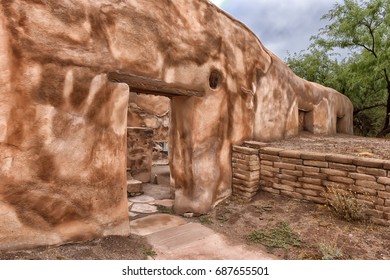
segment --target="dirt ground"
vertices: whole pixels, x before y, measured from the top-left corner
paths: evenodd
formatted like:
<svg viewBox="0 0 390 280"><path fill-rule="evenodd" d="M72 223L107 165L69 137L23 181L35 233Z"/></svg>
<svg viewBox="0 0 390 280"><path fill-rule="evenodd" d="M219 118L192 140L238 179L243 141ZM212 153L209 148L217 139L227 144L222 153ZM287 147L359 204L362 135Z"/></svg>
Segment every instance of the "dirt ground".
<svg viewBox="0 0 390 280"><path fill-rule="evenodd" d="M270 143L270 146L294 150L302 150L326 153L345 154L356 156L385 159L390 160L390 138L370 138L340 134L331 137L327 136L316 136L310 133L303 132L299 137L278 141Z"/></svg>
<svg viewBox="0 0 390 280"><path fill-rule="evenodd" d="M220 204L209 214L199 217L187 218L188 221L200 223L226 236L233 245L245 243L249 245L254 249L258 248L273 254L279 258L288 260L313 259L317 260L321 259L376 260L390 260L390 227L385 227L368 223L342 221L327 207L308 202L304 202L271 194L260 192L251 203L243 203L231 198ZM28 259L43 260L110 260L140 260L153 257L154 251L144 238L132 235L128 237L114 236L92 241L49 248L45 247L34 249L10 252L0 252L0 260L24 260ZM281 240L273 245L258 243L248 238L256 231L269 232L282 223L286 224L299 242L291 245ZM280 244L282 248L277 248Z"/></svg>
<svg viewBox="0 0 390 280"><path fill-rule="evenodd" d="M338 218L328 207L308 202L304 202L263 192L260 192L250 204L242 203L231 199L218 205L209 215L193 219L225 235L230 241L238 243L246 243L256 248L262 249L277 256L278 258L290 260L309 259L321 259L376 260L390 260L390 227L385 227L369 223L344 221ZM292 233L297 235L298 244L289 245L281 239L267 246L249 239L253 232L258 231L268 233L283 223L288 226ZM280 245L286 248L276 248ZM273 238L278 239L277 234Z"/></svg>
<svg viewBox="0 0 390 280"><path fill-rule="evenodd" d="M282 259L337 259L390 260L390 228L372 224L368 222L350 222L339 219L328 207L307 202L297 201L293 199L274 195L263 192L259 193L252 202L244 204L232 198L220 204L206 216L188 218L189 221L201 223L223 234L233 243L246 243L253 247L265 250ZM0 252L0 259L72 259L76 260L83 259L146 259L154 254L153 250L144 238L132 235L128 237L109 237L98 240L49 248L42 248L12 252ZM320 152L346 154L368 157L390 159L390 139L365 138L349 136L321 137L304 134L301 137L272 143L271 146L293 149L302 149ZM282 233L288 232L287 236L281 237Z"/></svg>

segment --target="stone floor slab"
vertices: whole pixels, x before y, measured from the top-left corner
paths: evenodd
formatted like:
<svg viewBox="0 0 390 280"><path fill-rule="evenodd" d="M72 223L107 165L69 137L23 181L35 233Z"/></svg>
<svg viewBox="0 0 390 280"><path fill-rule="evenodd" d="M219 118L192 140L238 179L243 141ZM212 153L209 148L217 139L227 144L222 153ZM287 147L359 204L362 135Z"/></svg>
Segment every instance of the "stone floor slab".
<svg viewBox="0 0 390 280"><path fill-rule="evenodd" d="M166 214L156 214L153 215L137 219L130 222L130 231L134 234L143 236L166 230L172 228L180 226L188 222L180 217Z"/></svg>
<svg viewBox="0 0 390 280"><path fill-rule="evenodd" d="M129 203L130 202L139 203L150 203L154 201L156 199L149 195L140 195L140 196L128 198Z"/></svg>
<svg viewBox="0 0 390 280"><path fill-rule="evenodd" d="M174 200L170 199L165 199L161 200L156 200L152 203L155 205L163 206L169 208L173 207L174 203Z"/></svg>
<svg viewBox="0 0 390 280"><path fill-rule="evenodd" d="M235 245L229 242L223 235L219 234L208 228L199 224L189 223L184 225L151 234L147 236L148 241L153 247L157 254L156 259L165 260L264 260L275 259L275 256L271 255L260 250L254 250L245 244Z"/></svg>
<svg viewBox="0 0 390 280"><path fill-rule="evenodd" d="M145 214L150 214L158 212L158 210L156 206L147 204L139 203L134 203L132 207L131 208L131 212L133 212Z"/></svg>

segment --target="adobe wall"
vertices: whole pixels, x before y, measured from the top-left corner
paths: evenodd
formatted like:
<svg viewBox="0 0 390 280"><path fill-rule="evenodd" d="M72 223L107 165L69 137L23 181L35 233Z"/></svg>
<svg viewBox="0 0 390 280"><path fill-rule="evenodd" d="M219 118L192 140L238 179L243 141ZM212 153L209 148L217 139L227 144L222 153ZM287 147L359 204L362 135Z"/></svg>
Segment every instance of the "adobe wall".
<svg viewBox="0 0 390 280"><path fill-rule="evenodd" d="M272 147L267 147L267 144L250 142L240 146L233 146L232 158L233 176L233 193L237 196L249 200L256 194L258 190L283 195L297 199L318 203L325 204L330 195L329 190L334 188L354 192L358 201L362 202L368 206L368 213L373 223L390 226L390 160L384 160L345 155L320 153L304 151L288 150Z"/></svg>
<svg viewBox="0 0 390 280"><path fill-rule="evenodd" d="M219 202L231 195L231 146L248 139L271 141L297 135L299 131L299 111L308 112L310 122L307 126L315 133L331 134L337 132L352 133L352 104L347 97L329 88L300 79L278 58L263 46L253 32L206 0L122 1L106 0L86 1L80 0L64 1L14 0L0 1L0 249L65 243L95 238L112 234L125 235L129 233L126 186L126 138L129 91L134 89L131 77L138 76L176 90L171 96L169 140L169 157L173 187L175 191L175 211L179 214L190 212L200 214L207 213ZM177 89L186 90L195 94L178 94Z"/></svg>

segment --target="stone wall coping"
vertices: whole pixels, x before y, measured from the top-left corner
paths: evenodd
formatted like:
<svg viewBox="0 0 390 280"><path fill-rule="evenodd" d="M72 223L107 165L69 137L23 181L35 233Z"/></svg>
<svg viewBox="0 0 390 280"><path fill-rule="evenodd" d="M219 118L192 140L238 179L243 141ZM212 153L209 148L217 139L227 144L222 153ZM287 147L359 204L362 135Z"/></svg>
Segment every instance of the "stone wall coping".
<svg viewBox="0 0 390 280"><path fill-rule="evenodd" d="M265 147L269 145L268 143L255 141L244 141L243 146L256 149L261 149L259 148Z"/></svg>
<svg viewBox="0 0 390 280"><path fill-rule="evenodd" d="M304 159L309 159L313 160L334 162L335 163L350 164L363 167L382 168L390 171L390 160L357 156L351 155L331 153L323 153L319 152L303 151L299 150L278 148L279 147L261 146L267 143L258 142L252 141L255 143L259 143L261 148L258 149L260 153L272 155L289 158ZM247 141L243 143L247 143L253 142L251 141ZM251 147L256 148L255 145Z"/></svg>
<svg viewBox="0 0 390 280"><path fill-rule="evenodd" d="M248 148L250 147L239 146L233 145L233 148L232 148L234 152L238 152L250 155L258 155L259 152L258 149Z"/></svg>

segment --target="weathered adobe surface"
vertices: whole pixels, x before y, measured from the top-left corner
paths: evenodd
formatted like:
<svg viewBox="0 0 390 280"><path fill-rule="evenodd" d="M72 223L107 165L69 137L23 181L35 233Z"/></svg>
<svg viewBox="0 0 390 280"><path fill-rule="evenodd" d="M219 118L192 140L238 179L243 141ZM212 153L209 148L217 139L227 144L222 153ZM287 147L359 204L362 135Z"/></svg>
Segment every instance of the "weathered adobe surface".
<svg viewBox="0 0 390 280"><path fill-rule="evenodd" d="M157 1L101 0L94 1L80 0L1 0L0 11L0 232L0 248L22 247L69 242L112 234L128 234L128 224L126 194L126 119L129 95L127 85L110 82L107 77L113 73L134 74L171 83L173 87L182 87L205 92L203 97L173 97L171 101L170 158L172 181L176 196L175 209L177 213L191 212L204 214L217 203L231 194L231 145L250 139L269 141L298 134L299 127L298 109L312 111L312 130L316 133L335 133L337 122L339 132L352 133L352 106L348 99L335 91L300 79L289 70L286 65L263 46L252 32L208 2L201 0L165 0Z"/></svg>

